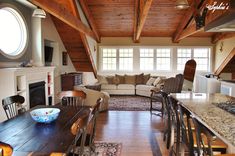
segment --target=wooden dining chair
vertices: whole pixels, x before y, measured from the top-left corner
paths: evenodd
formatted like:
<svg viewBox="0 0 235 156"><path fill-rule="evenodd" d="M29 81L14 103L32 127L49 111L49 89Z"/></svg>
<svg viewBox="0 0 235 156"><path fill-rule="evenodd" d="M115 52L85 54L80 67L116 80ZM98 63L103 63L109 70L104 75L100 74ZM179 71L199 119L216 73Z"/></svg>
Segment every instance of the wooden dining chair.
<svg viewBox="0 0 235 156"><path fill-rule="evenodd" d="M61 100L61 104L63 105L76 106L82 106L84 105L84 101L86 97L86 93L82 91L78 90L74 90L72 91L63 91L58 94L58 96Z"/></svg>
<svg viewBox="0 0 235 156"><path fill-rule="evenodd" d="M68 150L67 155L83 155L84 151L85 143L86 139L87 127L89 120L91 112L92 111L87 111L80 117L75 121L71 127L71 132L75 137L73 144L72 144ZM78 147L77 143L80 139L81 140L79 145Z"/></svg>
<svg viewBox="0 0 235 156"><path fill-rule="evenodd" d="M86 137L88 137L85 139L89 140L88 146L90 147L88 148L94 151L95 150L94 146L94 142L96 131L96 125L98 116L100 111L100 107L103 100L102 98L99 98L97 101L95 106L91 108L91 113L89 121L89 125L88 125L89 127L88 132Z"/></svg>
<svg viewBox="0 0 235 156"><path fill-rule="evenodd" d="M90 152L95 152L94 139L95 139L96 129L96 124L99 112L100 112L100 106L102 102L103 99L101 98L99 98L94 106L90 109L91 111L90 115L89 116L89 120L86 133L85 146L86 147L90 148L89 149L90 154L92 153ZM77 146L81 146L83 144L82 139L81 137L77 142Z"/></svg>
<svg viewBox="0 0 235 156"><path fill-rule="evenodd" d="M25 101L24 97L19 95L14 95L16 96L11 96L3 99L2 101L2 105L6 114L7 118L10 119L16 116L20 113L24 112L25 111L23 107L22 106L22 105Z"/></svg>
<svg viewBox="0 0 235 156"><path fill-rule="evenodd" d="M0 143L0 155L3 156L11 156L13 153L13 148L8 144L1 142Z"/></svg>

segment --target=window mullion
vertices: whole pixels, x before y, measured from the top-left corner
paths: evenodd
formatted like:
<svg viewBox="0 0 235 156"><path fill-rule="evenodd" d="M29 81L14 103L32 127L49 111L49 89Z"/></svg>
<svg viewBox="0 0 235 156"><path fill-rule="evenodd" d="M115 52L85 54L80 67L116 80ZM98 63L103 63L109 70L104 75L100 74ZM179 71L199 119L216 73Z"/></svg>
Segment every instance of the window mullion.
<svg viewBox="0 0 235 156"><path fill-rule="evenodd" d="M119 52L120 48L117 48L116 53L116 70L119 71L120 70L119 67L119 55L120 57Z"/></svg>

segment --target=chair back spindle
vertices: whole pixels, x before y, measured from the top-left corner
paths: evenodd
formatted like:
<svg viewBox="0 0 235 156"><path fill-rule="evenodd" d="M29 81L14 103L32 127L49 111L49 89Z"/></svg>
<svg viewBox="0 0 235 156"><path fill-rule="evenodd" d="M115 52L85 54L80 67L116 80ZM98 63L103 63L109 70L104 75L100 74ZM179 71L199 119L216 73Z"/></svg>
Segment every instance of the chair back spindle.
<svg viewBox="0 0 235 156"><path fill-rule="evenodd" d="M2 105L6 114L7 118L10 119L18 115L19 112L23 112L22 104L26 101L25 100L24 97L19 95L14 95L16 96L11 96L6 98L2 100ZM20 109L21 109L22 109L21 111Z"/></svg>
<svg viewBox="0 0 235 156"><path fill-rule="evenodd" d="M61 104L71 106L82 106L84 105L84 101L86 97L86 93L82 91L76 90L72 90L74 91L63 91L58 94L58 96L61 100Z"/></svg>

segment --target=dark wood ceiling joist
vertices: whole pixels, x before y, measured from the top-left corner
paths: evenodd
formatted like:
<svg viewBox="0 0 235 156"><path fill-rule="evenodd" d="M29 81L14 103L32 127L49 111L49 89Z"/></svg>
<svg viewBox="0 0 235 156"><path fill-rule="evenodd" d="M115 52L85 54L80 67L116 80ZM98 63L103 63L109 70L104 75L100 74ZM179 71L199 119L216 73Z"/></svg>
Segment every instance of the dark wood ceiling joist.
<svg viewBox="0 0 235 156"><path fill-rule="evenodd" d="M100 42L100 35L97 28L93 17L91 13L87 3L86 0L79 0L79 2L84 14L85 14L87 20L90 26L91 27L94 34L96 38L97 42L101 43Z"/></svg>
<svg viewBox="0 0 235 156"><path fill-rule="evenodd" d="M136 0L135 3L135 9L134 26L134 42L139 42L140 36L146 19L150 8L151 6L152 0Z"/></svg>
<svg viewBox="0 0 235 156"><path fill-rule="evenodd" d="M67 24L80 32L81 32L95 39L96 39L94 34L93 31L84 24L79 20L66 8L55 0L28 0L32 3L37 6L38 6L46 11L52 15L56 17Z"/></svg>

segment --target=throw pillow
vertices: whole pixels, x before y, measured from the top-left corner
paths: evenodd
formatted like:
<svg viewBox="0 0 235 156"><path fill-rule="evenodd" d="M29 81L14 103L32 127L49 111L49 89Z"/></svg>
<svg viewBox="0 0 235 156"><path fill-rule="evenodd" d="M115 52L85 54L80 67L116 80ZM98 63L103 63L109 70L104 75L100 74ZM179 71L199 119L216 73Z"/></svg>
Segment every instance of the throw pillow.
<svg viewBox="0 0 235 156"><path fill-rule="evenodd" d="M149 86L153 85L153 84L155 80L155 78L151 78L153 77L149 78L149 79L146 83L146 85L150 85Z"/></svg>
<svg viewBox="0 0 235 156"><path fill-rule="evenodd" d="M143 72L142 74L138 75L136 75L136 81L135 79L136 84L143 84L144 76Z"/></svg>
<svg viewBox="0 0 235 156"><path fill-rule="evenodd" d="M114 76L110 76L106 77L106 78L108 82L108 84L113 84L113 82Z"/></svg>
<svg viewBox="0 0 235 156"><path fill-rule="evenodd" d="M135 86L135 75L125 75L125 84L134 84Z"/></svg>
<svg viewBox="0 0 235 156"><path fill-rule="evenodd" d="M116 75L118 74L114 75L119 79L119 84L124 84L125 83L125 79L124 75Z"/></svg>
<svg viewBox="0 0 235 156"><path fill-rule="evenodd" d="M108 82L105 76L97 75L98 82L101 84L108 84Z"/></svg>
<svg viewBox="0 0 235 156"><path fill-rule="evenodd" d="M116 76L114 76L113 79L113 84L114 84L118 85L120 82L119 78Z"/></svg>
<svg viewBox="0 0 235 156"><path fill-rule="evenodd" d="M154 82L153 85L156 86L160 83L161 83L161 77L157 77Z"/></svg>
<svg viewBox="0 0 235 156"><path fill-rule="evenodd" d="M146 74L148 75L144 75L143 78L143 84L146 84L150 77L150 74Z"/></svg>
<svg viewBox="0 0 235 156"><path fill-rule="evenodd" d="M97 91L101 91L101 84L97 84L93 85L86 85L85 87L88 89L96 90Z"/></svg>

